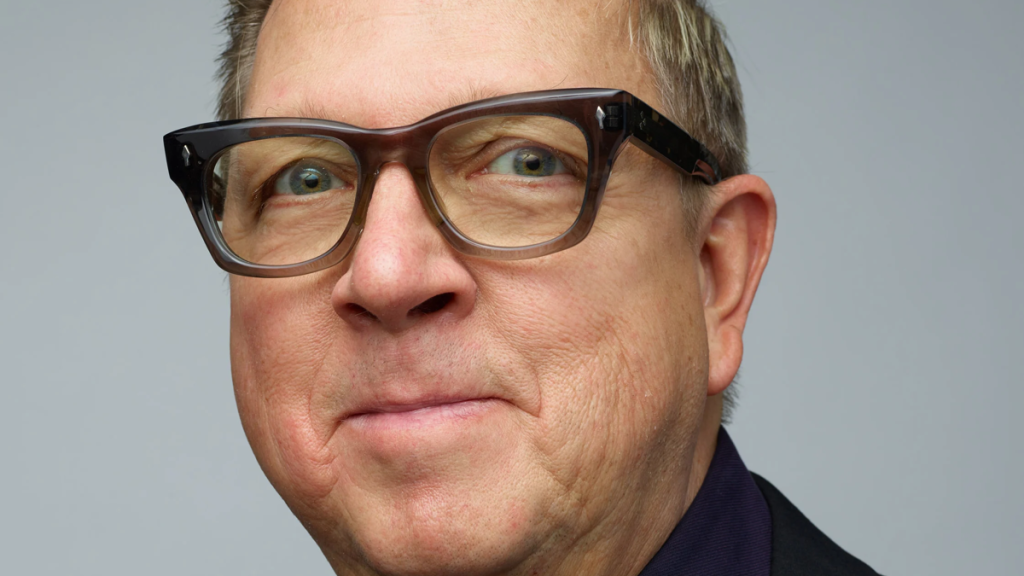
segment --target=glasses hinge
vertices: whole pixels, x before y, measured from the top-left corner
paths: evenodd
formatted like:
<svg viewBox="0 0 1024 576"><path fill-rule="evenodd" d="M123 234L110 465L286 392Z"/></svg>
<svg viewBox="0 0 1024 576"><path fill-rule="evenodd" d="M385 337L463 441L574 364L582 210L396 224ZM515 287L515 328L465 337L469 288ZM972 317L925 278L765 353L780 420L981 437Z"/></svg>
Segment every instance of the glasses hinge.
<svg viewBox="0 0 1024 576"><path fill-rule="evenodd" d="M597 108L596 117L600 128L604 130L621 130L623 127L623 110L621 104L613 103L602 107Z"/></svg>

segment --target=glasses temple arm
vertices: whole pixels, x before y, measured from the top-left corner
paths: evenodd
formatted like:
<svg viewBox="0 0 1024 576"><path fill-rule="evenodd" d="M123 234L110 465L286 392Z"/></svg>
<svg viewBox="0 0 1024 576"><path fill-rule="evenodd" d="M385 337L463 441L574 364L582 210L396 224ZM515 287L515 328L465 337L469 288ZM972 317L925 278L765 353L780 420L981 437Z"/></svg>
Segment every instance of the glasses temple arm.
<svg viewBox="0 0 1024 576"><path fill-rule="evenodd" d="M676 167L683 172L703 180L710 185L716 184L722 180L718 161L706 147L683 130L638 98L633 97L631 103L627 105L626 132L635 144L648 153Z"/></svg>

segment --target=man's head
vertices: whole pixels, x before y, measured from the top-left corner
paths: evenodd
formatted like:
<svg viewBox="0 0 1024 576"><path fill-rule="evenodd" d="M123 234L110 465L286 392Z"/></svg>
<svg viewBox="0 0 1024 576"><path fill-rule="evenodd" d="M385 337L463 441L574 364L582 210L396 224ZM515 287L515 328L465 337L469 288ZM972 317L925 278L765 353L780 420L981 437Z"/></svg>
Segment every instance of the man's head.
<svg viewBox="0 0 1024 576"><path fill-rule="evenodd" d="M635 573L664 540L699 486L721 414L721 396L739 369L746 316L771 246L775 204L765 183L743 173L743 120L734 70L714 22L690 2L545 2L281 0L235 3L222 116L316 116L369 128L407 125L462 100L561 87L623 88L669 114L717 155L728 179L709 191L639 150L631 147L617 159L594 227L582 244L548 256L512 262L465 257L445 242L421 203L413 176L402 165L388 164L380 170L359 242L345 262L322 272L286 279L232 278L232 366L242 422L257 457L267 476L340 573ZM367 405L404 409L391 415L359 411ZM470 399L436 407L439 399Z"/></svg>

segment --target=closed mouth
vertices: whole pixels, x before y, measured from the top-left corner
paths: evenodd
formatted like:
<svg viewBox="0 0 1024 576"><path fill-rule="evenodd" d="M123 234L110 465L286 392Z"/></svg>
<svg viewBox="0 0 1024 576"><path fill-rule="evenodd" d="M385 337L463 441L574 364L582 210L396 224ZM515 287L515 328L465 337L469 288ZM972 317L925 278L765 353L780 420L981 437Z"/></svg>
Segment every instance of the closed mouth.
<svg viewBox="0 0 1024 576"><path fill-rule="evenodd" d="M408 403L389 403L358 410L347 415L344 419L348 419L378 415L399 414L418 412L424 412L434 409L453 408L458 407L469 408L475 405L500 399L492 397L482 397L478 398L459 398L428 400Z"/></svg>

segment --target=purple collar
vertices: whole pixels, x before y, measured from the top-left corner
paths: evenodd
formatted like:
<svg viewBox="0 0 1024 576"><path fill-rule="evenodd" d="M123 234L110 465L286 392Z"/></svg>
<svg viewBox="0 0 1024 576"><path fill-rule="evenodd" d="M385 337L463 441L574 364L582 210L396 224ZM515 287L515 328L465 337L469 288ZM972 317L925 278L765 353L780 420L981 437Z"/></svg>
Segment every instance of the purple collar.
<svg viewBox="0 0 1024 576"><path fill-rule="evenodd" d="M771 516L765 500L739 455L724 427L720 427L716 449L704 481L691 505L664 544L638 576L769 576L771 557Z"/></svg>

